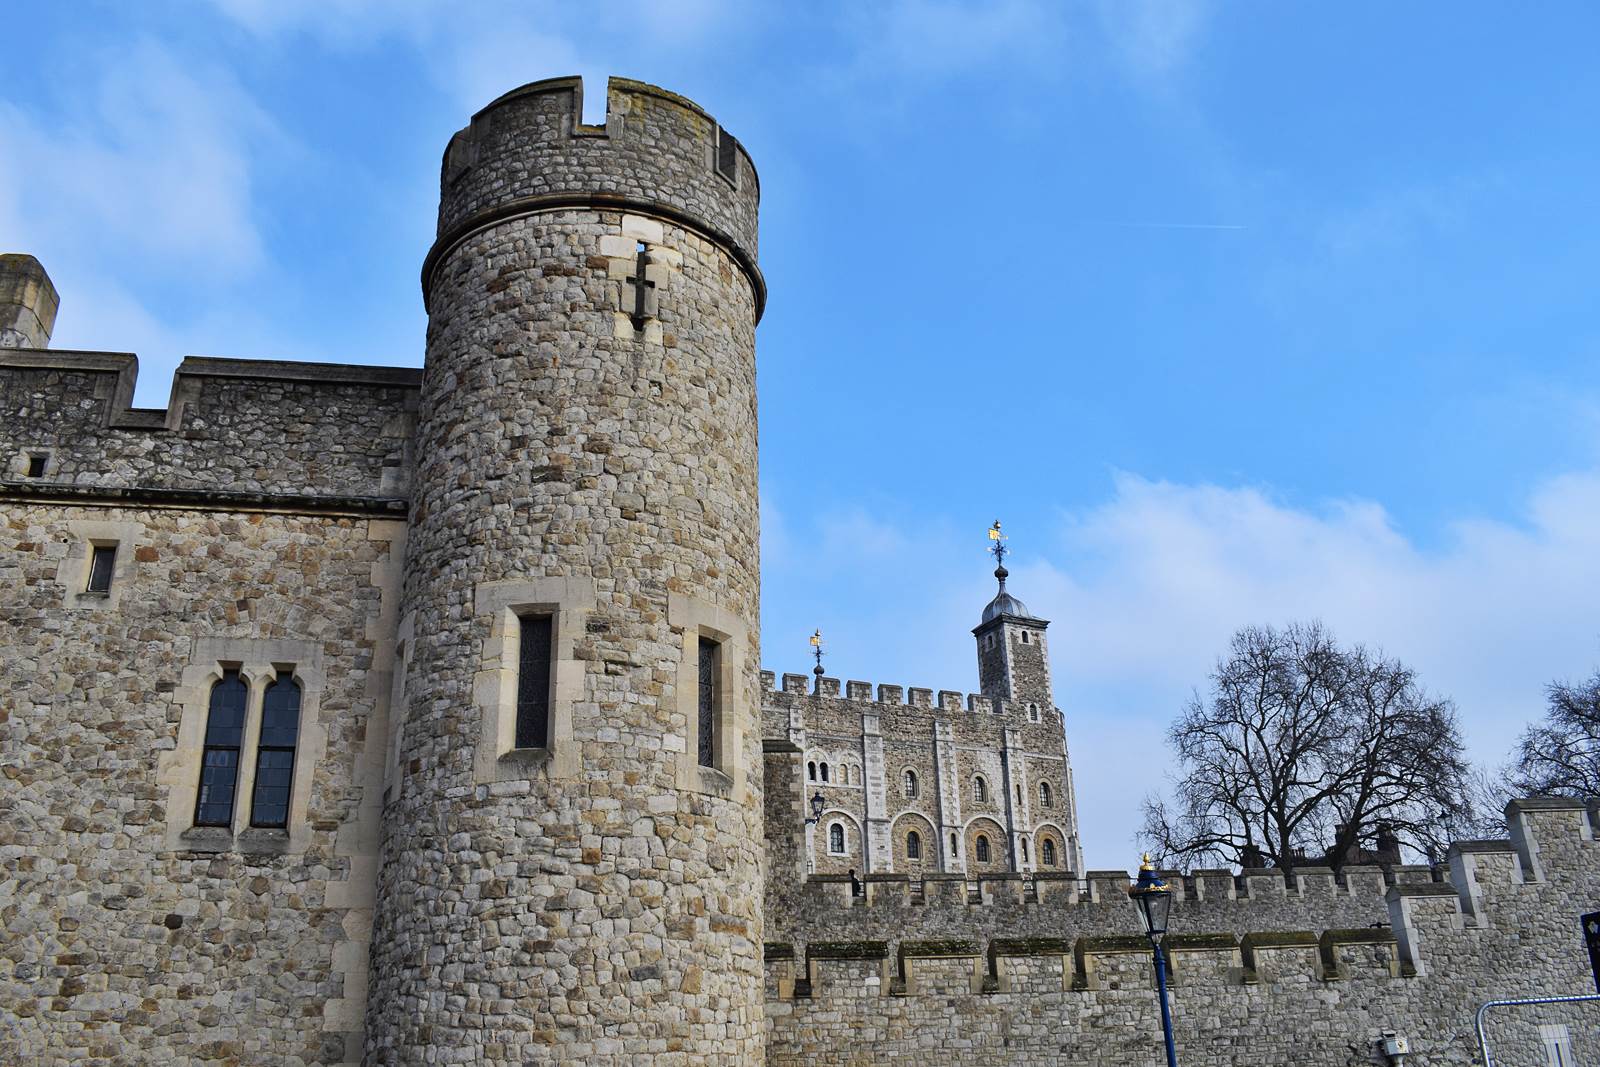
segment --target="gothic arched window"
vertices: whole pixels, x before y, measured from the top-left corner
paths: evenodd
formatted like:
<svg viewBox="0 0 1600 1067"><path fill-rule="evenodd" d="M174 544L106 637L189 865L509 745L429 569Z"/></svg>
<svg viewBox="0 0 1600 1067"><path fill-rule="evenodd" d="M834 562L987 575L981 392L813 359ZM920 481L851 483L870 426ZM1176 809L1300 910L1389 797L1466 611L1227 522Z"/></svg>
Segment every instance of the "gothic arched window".
<svg viewBox="0 0 1600 1067"><path fill-rule="evenodd" d="M845 854L845 834L843 826L837 822L829 827L829 851L834 854Z"/></svg>
<svg viewBox="0 0 1600 1067"><path fill-rule="evenodd" d="M1044 866L1051 867L1056 866L1056 853L1054 841L1047 837L1041 841L1041 860Z"/></svg>
<svg viewBox="0 0 1600 1067"><path fill-rule="evenodd" d="M973 793L975 801L984 802L988 800L988 791L987 784L984 778L980 775L975 777L973 781Z"/></svg>
<svg viewBox="0 0 1600 1067"><path fill-rule="evenodd" d="M907 798L916 798L918 795L918 781L916 773L912 770L907 769L904 774L904 796Z"/></svg>
<svg viewBox="0 0 1600 1067"><path fill-rule="evenodd" d="M976 838L975 845L975 852L976 860L981 863L989 862L990 856L990 847L988 839L985 835L980 835Z"/></svg>
<svg viewBox="0 0 1600 1067"><path fill-rule="evenodd" d="M919 833L914 830L908 832L906 839L906 854L908 859L920 859L921 855L921 842Z"/></svg>
<svg viewBox="0 0 1600 1067"><path fill-rule="evenodd" d="M302 690L290 671L281 670L265 691L251 813L251 826L284 829L287 824L294 760L298 737Z"/></svg>
<svg viewBox="0 0 1600 1067"><path fill-rule="evenodd" d="M237 668L225 670L222 678L214 684L211 691L203 750L201 774L194 823L199 826L232 826L236 785L249 689Z"/></svg>

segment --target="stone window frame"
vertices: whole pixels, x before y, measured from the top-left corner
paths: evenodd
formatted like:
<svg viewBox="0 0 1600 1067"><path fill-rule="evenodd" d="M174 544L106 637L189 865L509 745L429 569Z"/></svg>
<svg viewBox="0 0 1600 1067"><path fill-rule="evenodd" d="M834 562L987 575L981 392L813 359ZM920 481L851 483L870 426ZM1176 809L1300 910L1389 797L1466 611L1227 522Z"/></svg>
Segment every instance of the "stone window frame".
<svg viewBox="0 0 1600 1067"><path fill-rule="evenodd" d="M1573 1067L1577 1062L1573 1057L1573 1053L1570 1029L1567 1025L1559 1023L1541 1023L1538 1028L1540 1040L1543 1045L1548 1067Z"/></svg>
<svg viewBox="0 0 1600 1067"><path fill-rule="evenodd" d="M57 570L57 582L63 586L63 604L67 609L119 611L122 597L133 581L136 569L137 552L144 537L144 526L138 522L103 520L69 520L67 525L72 541ZM94 547L115 547L116 553L109 590L102 592L92 592L87 589Z"/></svg>
<svg viewBox="0 0 1600 1067"><path fill-rule="evenodd" d="M474 783L480 785L537 779L560 780L576 778L582 768L579 750L573 735L574 710L585 694L585 664L574 656L575 645L598 601L592 579L570 576L480 582L474 590L474 614L489 625L473 682L473 698L479 712L480 730L474 754ZM516 748L517 699L522 615L547 614L553 618L549 717L545 747Z"/></svg>
<svg viewBox="0 0 1600 1067"><path fill-rule="evenodd" d="M308 816L314 773L326 753L327 731L319 713L326 684L320 643L284 639L199 638L173 698L181 710L175 746L162 755L157 779L168 787L163 841L167 851L256 853L278 855L304 853L314 837ZM230 827L196 826L194 822L212 688L228 669L238 669L249 690ZM294 757L287 828L251 827L253 793L265 691L285 669L300 687L300 730Z"/></svg>
<svg viewBox="0 0 1600 1067"><path fill-rule="evenodd" d="M829 855L838 856L845 856L849 855L848 847L849 843L849 834L842 821L836 819L829 822L826 837L826 847ZM838 848L833 847L836 834L840 843Z"/></svg>
<svg viewBox="0 0 1600 1067"><path fill-rule="evenodd" d="M903 768L902 777L902 794L904 799L918 799L920 792L920 781L915 768Z"/></svg>
<svg viewBox="0 0 1600 1067"><path fill-rule="evenodd" d="M394 663L390 685L389 726L384 767L383 798L386 803L399 799L403 777L400 765L405 729L408 719L407 690L407 676L414 649L414 613L408 613L398 626L395 635Z"/></svg>
<svg viewBox="0 0 1600 1067"><path fill-rule="evenodd" d="M686 594L673 593L668 596L667 626L679 637L679 657L673 721L682 723L683 734L669 734L662 743L675 756L677 785L679 789L743 801L749 779L748 756L745 750L743 725L751 718L745 681L749 630L743 619L726 608ZM718 688L720 703L715 715L714 763L711 767L699 764L699 641L703 636L719 643Z"/></svg>
<svg viewBox="0 0 1600 1067"><path fill-rule="evenodd" d="M10 466L10 474L17 479L39 480L48 478L53 471L54 450L46 447L23 447L15 455ZM34 460L42 460L42 465L38 475L30 472Z"/></svg>
<svg viewBox="0 0 1600 1067"><path fill-rule="evenodd" d="M1063 827L1055 821L1044 821L1035 825L1033 832L1035 847L1042 850L1043 841L1051 841L1056 852L1056 864L1048 869L1061 870L1068 869L1069 855L1067 845L1068 837ZM1042 863L1042 851L1040 853Z"/></svg>
<svg viewBox="0 0 1600 1067"><path fill-rule="evenodd" d="M1038 788L1039 802L1041 807L1048 808L1053 806L1053 792L1050 782L1041 780L1038 784Z"/></svg>
<svg viewBox="0 0 1600 1067"><path fill-rule="evenodd" d="M990 799L988 784L985 776L981 773L977 773L972 776L971 782L973 803L988 803Z"/></svg>

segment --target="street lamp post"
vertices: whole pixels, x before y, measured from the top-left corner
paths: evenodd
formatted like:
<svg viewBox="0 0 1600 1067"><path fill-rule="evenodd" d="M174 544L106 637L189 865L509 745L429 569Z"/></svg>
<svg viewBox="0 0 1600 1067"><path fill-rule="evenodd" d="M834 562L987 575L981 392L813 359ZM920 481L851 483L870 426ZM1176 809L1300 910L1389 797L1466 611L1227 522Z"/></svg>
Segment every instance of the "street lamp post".
<svg viewBox="0 0 1600 1067"><path fill-rule="evenodd" d="M1144 930L1152 945L1168 1067L1178 1067L1166 983L1166 965L1162 943L1167 932L1172 900L1172 889L1158 877L1150 856L1145 853L1137 882L1130 886L1129 893L1134 903Z"/></svg>
<svg viewBox="0 0 1600 1067"><path fill-rule="evenodd" d="M812 817L804 819L804 823L806 834L807 868L808 874L815 873L815 827L819 821L826 802L819 790L810 799L810 805Z"/></svg>

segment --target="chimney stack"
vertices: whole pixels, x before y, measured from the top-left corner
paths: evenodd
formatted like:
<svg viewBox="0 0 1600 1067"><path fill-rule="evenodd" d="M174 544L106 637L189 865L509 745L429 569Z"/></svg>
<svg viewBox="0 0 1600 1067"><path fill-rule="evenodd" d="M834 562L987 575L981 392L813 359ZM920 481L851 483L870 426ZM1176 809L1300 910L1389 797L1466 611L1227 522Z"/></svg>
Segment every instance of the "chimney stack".
<svg viewBox="0 0 1600 1067"><path fill-rule="evenodd" d="M0 254L0 348L26 348L43 349L48 347L59 304L58 294L45 270L33 256L24 254Z"/></svg>

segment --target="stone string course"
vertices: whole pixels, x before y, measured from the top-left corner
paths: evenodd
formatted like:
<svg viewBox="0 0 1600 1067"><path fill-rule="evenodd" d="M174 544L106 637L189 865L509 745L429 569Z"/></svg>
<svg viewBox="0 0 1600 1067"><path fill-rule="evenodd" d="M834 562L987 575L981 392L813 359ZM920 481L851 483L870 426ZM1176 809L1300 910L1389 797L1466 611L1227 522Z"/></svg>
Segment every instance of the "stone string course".
<svg viewBox="0 0 1600 1067"><path fill-rule="evenodd" d="M440 243L429 261L426 371L190 358L179 369L165 410L132 408L133 356L0 347L0 1064L584 1064L589 1065L1156 1064L1161 1056L1149 963L1124 894L1127 873L1082 871L1064 713L1052 696L1044 621L1005 613L976 629L980 694L761 672L755 367L757 178L749 159L699 107L654 87L613 80L604 127L584 126L575 78L508 93L453 139L442 164ZM1444 868L1176 872L1172 992L1185 1065L1378 1064L1384 1030L1410 1037L1413 1066L1472 1063L1471 1012L1486 997L1589 992L1577 914L1600 909L1600 807L1537 799L1508 808L1508 841L1458 843ZM307 684L289 830L251 829L244 795L233 828L192 827L209 679L232 666L256 681L290 669ZM563 589L562 671L567 730L551 751L497 752L495 589ZM697 766L682 661L709 624L731 645L717 768ZM1568 1030L1572 1063L1600 1062L1600 1011L1588 1005L1506 1014L1494 1029L1505 1064L1546 1064L1538 1025ZM815 792L853 833L846 856L831 856L803 823ZM623 289L639 240L651 247L649 320L636 330ZM112 591L85 590L92 547L118 545ZM823 786L805 773L818 757L852 772ZM1039 842L1058 841L1059 868L1041 868ZM992 837L988 864L972 856L979 826ZM46 343L42 327L0 341Z"/></svg>

